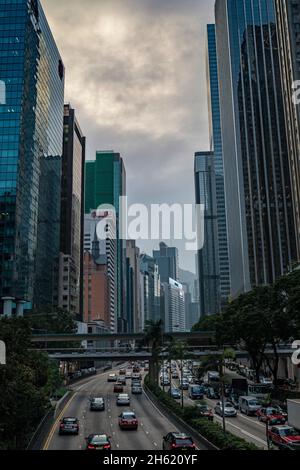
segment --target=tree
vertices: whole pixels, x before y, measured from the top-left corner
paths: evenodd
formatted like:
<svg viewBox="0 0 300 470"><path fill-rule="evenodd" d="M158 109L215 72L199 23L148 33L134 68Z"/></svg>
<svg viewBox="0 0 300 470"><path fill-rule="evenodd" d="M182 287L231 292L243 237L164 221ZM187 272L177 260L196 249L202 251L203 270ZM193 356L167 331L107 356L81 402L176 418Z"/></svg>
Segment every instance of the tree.
<svg viewBox="0 0 300 470"><path fill-rule="evenodd" d="M163 341L164 333L163 328L163 324L162 319L156 322L149 320L145 322L144 337L143 343L151 349L151 355L149 371L150 380L155 383L159 382L158 381L159 365L159 358Z"/></svg>

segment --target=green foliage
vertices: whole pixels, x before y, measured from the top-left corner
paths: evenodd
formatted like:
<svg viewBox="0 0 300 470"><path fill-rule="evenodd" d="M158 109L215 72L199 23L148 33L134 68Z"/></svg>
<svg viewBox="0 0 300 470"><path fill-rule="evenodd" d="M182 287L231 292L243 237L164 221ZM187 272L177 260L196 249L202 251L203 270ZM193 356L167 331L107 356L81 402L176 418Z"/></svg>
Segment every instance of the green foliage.
<svg viewBox="0 0 300 470"><path fill-rule="evenodd" d="M57 365L49 360L47 355L29 350L32 346L30 341L31 331L31 324L26 318L2 318L0 322L0 339L6 343L7 351L7 365L0 367L0 441L3 449L24 449L36 427L46 412L50 405L49 399L54 392L61 384Z"/></svg>
<svg viewBox="0 0 300 470"><path fill-rule="evenodd" d="M145 384L159 400L163 404L171 411L191 426L211 443L223 450L259 450L259 448L253 444L247 442L243 439L236 436L228 432L224 433L221 427L216 423L211 422L204 418L197 418L197 408L194 406L186 406L183 408L173 399L158 386L150 381L148 374L145 379Z"/></svg>

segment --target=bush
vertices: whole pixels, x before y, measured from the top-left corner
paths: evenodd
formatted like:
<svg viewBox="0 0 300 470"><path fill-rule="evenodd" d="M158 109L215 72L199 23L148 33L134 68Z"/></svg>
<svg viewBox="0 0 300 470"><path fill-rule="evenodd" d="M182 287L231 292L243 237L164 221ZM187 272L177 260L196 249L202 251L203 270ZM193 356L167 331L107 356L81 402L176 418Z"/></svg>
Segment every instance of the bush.
<svg viewBox="0 0 300 470"><path fill-rule="evenodd" d="M167 394L156 384L151 383L148 374L145 379L145 384L158 399L162 403L172 412L182 419L188 424L192 426L195 430L211 443L222 450L260 450L258 447L251 443L246 442L245 440L234 435L229 432L224 433L222 429L219 425L204 418L195 418L197 415L197 408L194 406L186 406L183 408L173 399Z"/></svg>

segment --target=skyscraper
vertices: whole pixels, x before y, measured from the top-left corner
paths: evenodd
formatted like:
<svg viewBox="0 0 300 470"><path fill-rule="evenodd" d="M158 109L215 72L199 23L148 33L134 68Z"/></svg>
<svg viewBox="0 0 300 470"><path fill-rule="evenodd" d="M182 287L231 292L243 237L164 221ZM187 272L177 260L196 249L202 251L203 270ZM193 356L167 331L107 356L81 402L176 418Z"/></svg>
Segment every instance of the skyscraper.
<svg viewBox="0 0 300 470"><path fill-rule="evenodd" d="M198 265L200 316L214 314L220 311L220 286L218 257L217 216L215 179L214 162L214 152L197 152L195 155L195 183L196 205L204 205L204 240L203 247L198 252Z"/></svg>
<svg viewBox="0 0 300 470"><path fill-rule="evenodd" d="M288 271L297 258L295 222L288 150L284 116L284 112L276 21L275 0L216 0L217 53L219 72L220 101L225 183L231 286L231 293L234 297L256 285L271 283L278 277Z"/></svg>
<svg viewBox="0 0 300 470"><path fill-rule="evenodd" d="M215 176L216 198L217 230L218 240L217 239L218 253L218 259L220 286L220 295L221 307L227 303L230 292L229 254L228 251L227 228L227 223L225 203L225 194L224 171L221 125L220 105L219 96L218 68L216 42L216 36L215 25L211 24L207 26L207 73L208 99L210 134L210 141L211 149L214 153L214 170Z"/></svg>
<svg viewBox="0 0 300 470"><path fill-rule="evenodd" d="M57 302L58 306L78 315L82 316L83 300L83 294L82 290L83 280L83 237L84 215L84 182L85 160L85 139L77 121L75 114L75 110L68 104L64 106L64 129L62 173L61 216L60 245L58 294Z"/></svg>
<svg viewBox="0 0 300 470"><path fill-rule="evenodd" d="M127 268L127 296L130 291L130 295L131 299L127 302L130 313L130 318L132 318L131 330L134 332L140 332L143 330L141 317L140 300L140 251L136 244L135 240L127 240L126 246Z"/></svg>
<svg viewBox="0 0 300 470"><path fill-rule="evenodd" d="M86 161L85 207L85 213L89 214L103 204L115 207L116 217L117 257L117 330L124 333L127 329L126 309L127 305L126 298L126 240L120 239L120 197L126 195L126 173L123 160L119 154L112 151L97 151L95 161Z"/></svg>
<svg viewBox="0 0 300 470"><path fill-rule="evenodd" d="M44 304L53 304L54 287L59 249L60 225L60 191L63 132L64 80L64 67L39 0L11 2L0 0L0 49L0 80L5 83L6 99L0 103L0 291L0 297L11 297L26 301L28 307Z"/></svg>
<svg viewBox="0 0 300 470"><path fill-rule="evenodd" d="M179 274L178 251L177 247L168 247L163 241L159 245L159 250L153 250L153 257L159 268L160 277L162 282L168 282L169 278L173 279L178 280Z"/></svg>
<svg viewBox="0 0 300 470"><path fill-rule="evenodd" d="M141 285L141 314L143 321L143 330L145 325L146 321L151 321L156 322L161 319L161 287L159 271L158 266L154 259L146 254L142 254L140 257Z"/></svg>
<svg viewBox="0 0 300 470"><path fill-rule="evenodd" d="M183 287L182 285L173 279L170 278L167 283L162 283L163 295L163 302L164 312L163 319L165 332L182 332L186 331L185 303L185 299Z"/></svg>
<svg viewBox="0 0 300 470"><path fill-rule="evenodd" d="M300 251L300 105L294 102L293 98L294 88L294 83L300 80L300 42L299 38L300 32L300 1L290 0L276 0L277 21L278 29L278 39L279 47L284 103L285 120L291 171L291 177L293 192L294 210L294 214L296 225L297 238L296 239L297 244L298 260ZM296 85L296 89L299 89L299 81Z"/></svg>

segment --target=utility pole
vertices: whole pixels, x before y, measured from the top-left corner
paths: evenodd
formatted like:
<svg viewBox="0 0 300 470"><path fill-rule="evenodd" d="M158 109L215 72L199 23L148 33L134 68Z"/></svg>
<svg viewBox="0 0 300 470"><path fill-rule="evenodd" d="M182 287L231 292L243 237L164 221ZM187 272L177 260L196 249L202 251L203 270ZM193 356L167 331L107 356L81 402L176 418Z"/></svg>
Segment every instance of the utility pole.
<svg viewBox="0 0 300 470"><path fill-rule="evenodd" d="M225 404L224 393L224 389L223 370L223 363L224 362L220 361L220 370L221 388L221 396L222 410L222 414L223 430L224 434L226 433L226 429L225 410Z"/></svg>
<svg viewBox="0 0 300 470"><path fill-rule="evenodd" d="M183 384L183 359L181 355L181 406L183 409L184 405L184 401Z"/></svg>

